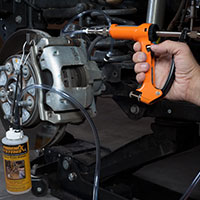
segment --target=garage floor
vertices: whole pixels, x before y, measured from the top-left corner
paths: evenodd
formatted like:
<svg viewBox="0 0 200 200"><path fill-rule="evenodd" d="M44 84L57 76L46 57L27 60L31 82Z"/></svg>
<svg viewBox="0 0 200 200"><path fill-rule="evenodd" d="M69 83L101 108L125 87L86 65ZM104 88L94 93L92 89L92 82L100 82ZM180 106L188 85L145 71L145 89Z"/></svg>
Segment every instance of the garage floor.
<svg viewBox="0 0 200 200"><path fill-rule="evenodd" d="M121 146L146 134L151 134L150 125L153 120L151 118L144 118L137 121L130 120L120 109L115 102L114 102L109 98L104 98L100 97L97 102L97 108L98 114L94 121L98 130L102 146L109 148L112 150L119 148ZM11 200L19 200L27 198L30 200L34 199L38 199L38 197L33 196L31 192L23 195L16 196L10 195L6 192L4 179L2 157L2 148L0 148L0 153L1 151L0 158L0 199ZM67 130L71 133L77 138L84 139L88 141L93 141L93 136L90 129L86 121L85 123L79 126L73 126L71 125L67 126ZM48 194L47 196L39 198L42 199L47 199L52 200L57 199ZM0 132L1 138L4 137L5 131L1 127Z"/></svg>

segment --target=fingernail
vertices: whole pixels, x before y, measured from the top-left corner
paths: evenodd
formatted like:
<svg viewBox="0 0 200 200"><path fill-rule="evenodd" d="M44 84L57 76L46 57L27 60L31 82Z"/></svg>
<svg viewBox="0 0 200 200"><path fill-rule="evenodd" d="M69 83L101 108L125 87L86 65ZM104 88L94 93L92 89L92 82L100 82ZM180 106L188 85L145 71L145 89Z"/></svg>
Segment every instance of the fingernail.
<svg viewBox="0 0 200 200"><path fill-rule="evenodd" d="M141 64L141 68L146 70L147 68L147 64Z"/></svg>
<svg viewBox="0 0 200 200"><path fill-rule="evenodd" d="M139 54L138 57L139 62L140 61L144 61L144 55L143 54Z"/></svg>

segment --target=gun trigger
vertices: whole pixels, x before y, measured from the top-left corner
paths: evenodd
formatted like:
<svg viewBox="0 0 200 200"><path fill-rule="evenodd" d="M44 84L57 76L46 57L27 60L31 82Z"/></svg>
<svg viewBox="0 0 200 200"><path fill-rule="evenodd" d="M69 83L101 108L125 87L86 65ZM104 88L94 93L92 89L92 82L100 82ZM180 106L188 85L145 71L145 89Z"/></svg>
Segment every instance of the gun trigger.
<svg viewBox="0 0 200 200"><path fill-rule="evenodd" d="M153 58L154 57L154 53L151 49L151 45L146 45L147 52L151 52L151 57Z"/></svg>

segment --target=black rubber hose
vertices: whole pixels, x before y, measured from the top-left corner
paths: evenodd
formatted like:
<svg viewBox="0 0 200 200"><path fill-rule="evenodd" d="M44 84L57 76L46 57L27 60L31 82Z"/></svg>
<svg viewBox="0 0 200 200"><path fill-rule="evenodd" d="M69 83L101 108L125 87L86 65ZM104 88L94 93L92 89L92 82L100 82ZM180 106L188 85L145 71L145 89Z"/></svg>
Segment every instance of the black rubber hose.
<svg viewBox="0 0 200 200"><path fill-rule="evenodd" d="M124 9L108 9L104 10L105 13L112 16L116 16L116 15L118 16L125 15L125 16L134 14L138 11L137 10L136 8L128 8ZM94 12L91 13L91 16L97 16L101 15L99 13L94 11Z"/></svg>
<svg viewBox="0 0 200 200"><path fill-rule="evenodd" d="M111 26L111 20L110 18L104 11L100 10L89 10L85 11L82 11L84 12L80 13L72 18L65 26L62 30L63 35L64 34L68 33L68 30L70 26L75 20L80 18L87 14L94 12L98 12L100 14L105 18L107 22L109 27ZM108 62L108 61L112 55L113 50L114 40L113 38L110 38L111 42L110 49L106 54L104 58L104 61L107 62ZM71 36L74 36L76 34L82 34L82 31L81 30L77 30L73 32L72 31Z"/></svg>
<svg viewBox="0 0 200 200"><path fill-rule="evenodd" d="M110 63L117 62L121 62L126 60L130 60L131 59L131 55L129 54L127 55L114 56L110 57L110 59L106 62ZM102 62L102 57L100 57L92 56L91 59L92 61L101 62Z"/></svg>
<svg viewBox="0 0 200 200"><path fill-rule="evenodd" d="M17 102L17 99L19 88L20 90L19 86L19 82L22 82L19 80L23 78L20 77L22 76L21 71L22 73L22 67L23 67L21 63L19 72L17 76L16 85L15 89L13 102L12 113L13 122L12 123L14 127L14 128L19 129L21 128L20 125L21 127L20 122L20 112L19 107L16 102Z"/></svg>
<svg viewBox="0 0 200 200"><path fill-rule="evenodd" d="M167 79L165 83L165 84L161 90L162 90L163 94L163 96L167 96L166 95L169 91L175 79L175 67L174 56L172 56L172 61L170 71Z"/></svg>
<svg viewBox="0 0 200 200"><path fill-rule="evenodd" d="M104 37L101 36L97 36L91 43L88 49L88 59L91 60L91 54L93 50L97 43L98 42Z"/></svg>
<svg viewBox="0 0 200 200"><path fill-rule="evenodd" d="M87 5L83 3L81 3L77 4L75 7L69 8L60 8L44 9L43 11L43 15L45 19L68 19L73 17L73 16L78 14L79 13L85 11L83 10L87 10Z"/></svg>

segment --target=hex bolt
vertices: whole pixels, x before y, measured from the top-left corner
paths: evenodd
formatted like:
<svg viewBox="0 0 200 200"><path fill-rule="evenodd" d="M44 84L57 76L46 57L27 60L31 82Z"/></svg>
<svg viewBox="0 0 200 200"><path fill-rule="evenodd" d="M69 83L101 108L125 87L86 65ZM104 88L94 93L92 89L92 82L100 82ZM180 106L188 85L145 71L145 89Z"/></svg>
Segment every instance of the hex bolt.
<svg viewBox="0 0 200 200"><path fill-rule="evenodd" d="M22 17L19 15L15 17L15 21L18 25L19 24L22 22Z"/></svg>
<svg viewBox="0 0 200 200"><path fill-rule="evenodd" d="M30 96L29 95L26 101L27 102L27 106L30 110L31 109L34 107L34 99Z"/></svg>
<svg viewBox="0 0 200 200"><path fill-rule="evenodd" d="M38 193L42 192L42 188L41 187L37 187L37 192L40 192Z"/></svg>
<svg viewBox="0 0 200 200"><path fill-rule="evenodd" d="M23 74L24 78L27 78L29 75L30 71L28 67L28 66L25 65L23 68Z"/></svg>
<svg viewBox="0 0 200 200"><path fill-rule="evenodd" d="M0 98L4 98L6 94L5 90L0 90Z"/></svg>
<svg viewBox="0 0 200 200"><path fill-rule="evenodd" d="M8 86L7 95L12 95L14 91L14 88L10 85Z"/></svg>
<svg viewBox="0 0 200 200"><path fill-rule="evenodd" d="M53 56L58 56L60 54L58 50L56 50L53 52Z"/></svg>
<svg viewBox="0 0 200 200"><path fill-rule="evenodd" d="M130 112L133 114L137 114L141 111L140 110L139 106L135 105L132 105L130 109Z"/></svg>
<svg viewBox="0 0 200 200"><path fill-rule="evenodd" d="M6 71L9 76L13 71L13 67L11 63L6 63Z"/></svg>
<svg viewBox="0 0 200 200"><path fill-rule="evenodd" d="M74 172L73 172L69 174L68 177L69 180L72 181L76 180L77 176L78 175Z"/></svg>
<svg viewBox="0 0 200 200"><path fill-rule="evenodd" d="M67 170L69 169L70 165L67 159L64 159L62 164L64 169Z"/></svg>
<svg viewBox="0 0 200 200"><path fill-rule="evenodd" d="M7 97L7 93L8 94L3 88L1 91L0 89L0 97L1 101L6 101Z"/></svg>
<svg viewBox="0 0 200 200"><path fill-rule="evenodd" d="M172 112L171 108L170 110L169 108L167 111L168 114L171 114Z"/></svg>

